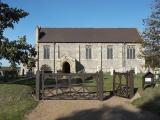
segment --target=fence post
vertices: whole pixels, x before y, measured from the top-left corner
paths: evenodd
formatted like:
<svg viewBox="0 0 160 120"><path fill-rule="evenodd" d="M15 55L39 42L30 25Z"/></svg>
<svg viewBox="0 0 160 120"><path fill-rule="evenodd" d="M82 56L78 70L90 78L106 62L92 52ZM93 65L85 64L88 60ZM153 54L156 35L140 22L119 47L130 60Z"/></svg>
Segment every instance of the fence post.
<svg viewBox="0 0 160 120"><path fill-rule="evenodd" d="M37 70L36 75L36 99L39 100L40 100L40 72L41 71Z"/></svg>
<svg viewBox="0 0 160 120"><path fill-rule="evenodd" d="M95 74L96 84L96 89L97 97L99 100L99 73L98 70Z"/></svg>
<svg viewBox="0 0 160 120"><path fill-rule="evenodd" d="M73 97L71 94L71 85L72 87L71 82L71 78L72 74L69 74L67 77L69 84L68 83L69 87L70 97L72 96Z"/></svg>
<svg viewBox="0 0 160 120"><path fill-rule="evenodd" d="M113 95L115 95L115 79L116 75L115 74L115 69L113 72Z"/></svg>
<svg viewBox="0 0 160 120"><path fill-rule="evenodd" d="M98 78L99 82L99 100L102 101L103 101L104 97L103 96L103 83L104 85L103 78L103 71L101 71L103 70L99 71L99 80Z"/></svg>
<svg viewBox="0 0 160 120"><path fill-rule="evenodd" d="M131 86L131 77L130 77L131 76L131 72L129 71L126 72L126 74L124 75L126 79L126 96L127 98L129 97L130 98L130 95L131 95L132 86ZM126 75L126 76L125 75ZM130 89L130 90L129 90Z"/></svg>
<svg viewBox="0 0 160 120"><path fill-rule="evenodd" d="M133 77L134 71L132 69L129 73L129 87L130 89L129 98L132 98L134 95L134 75Z"/></svg>
<svg viewBox="0 0 160 120"><path fill-rule="evenodd" d="M86 91L84 91L85 87L84 89L85 79L85 73L81 73L82 82L83 92L83 96L85 96L84 92Z"/></svg>
<svg viewBox="0 0 160 120"><path fill-rule="evenodd" d="M143 76L142 79L142 90L144 90L144 86L145 80L145 76Z"/></svg>
<svg viewBox="0 0 160 120"><path fill-rule="evenodd" d="M44 77L45 76L44 69L41 74L42 75L41 78L41 83L40 81L41 89L41 96L42 100L44 100L45 94L43 93L45 93L44 89L45 90L44 88L45 84L44 86L45 82Z"/></svg>

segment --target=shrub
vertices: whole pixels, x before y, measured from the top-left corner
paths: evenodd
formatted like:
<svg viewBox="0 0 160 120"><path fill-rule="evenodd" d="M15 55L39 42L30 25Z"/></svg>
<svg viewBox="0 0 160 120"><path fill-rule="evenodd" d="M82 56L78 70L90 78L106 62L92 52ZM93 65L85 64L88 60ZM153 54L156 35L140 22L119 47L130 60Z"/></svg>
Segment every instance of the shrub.
<svg viewBox="0 0 160 120"><path fill-rule="evenodd" d="M9 78L10 79L14 79L18 77L18 73L17 70L11 69L5 69L7 70L2 70L0 75L0 79L1 81L4 80L2 81L7 82ZM3 74L2 75L2 73L3 73Z"/></svg>
<svg viewBox="0 0 160 120"><path fill-rule="evenodd" d="M51 67L49 65L45 64L43 65L42 65L40 70L43 71L51 71Z"/></svg>

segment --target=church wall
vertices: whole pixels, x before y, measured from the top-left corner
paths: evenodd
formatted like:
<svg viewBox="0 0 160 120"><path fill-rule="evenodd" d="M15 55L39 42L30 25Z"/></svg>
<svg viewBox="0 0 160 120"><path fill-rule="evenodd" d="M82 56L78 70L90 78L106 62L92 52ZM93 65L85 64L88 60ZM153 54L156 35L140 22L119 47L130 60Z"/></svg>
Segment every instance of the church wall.
<svg viewBox="0 0 160 120"><path fill-rule="evenodd" d="M125 56L125 66L124 63L124 56L123 58L124 50L125 47L125 53L127 53L127 44L119 43L56 43L55 46L55 71L63 69L62 68L62 57L65 62L65 56L69 56L68 57L67 59L73 59L69 61L72 67L71 73L72 72L77 72L76 70L80 68L81 66L82 68L84 67L85 72L95 72L99 69L102 68L103 71L106 72L112 71L114 69L118 71L126 70L130 70L132 68L137 69L137 72L143 72L143 68L142 68L145 63L144 64L144 59L141 59L137 57L139 54L141 45L139 44L133 44L131 45L135 45L136 51L136 58L132 60L127 60ZM54 43L40 43L39 46L39 64L40 68L43 64L45 64L49 65L52 69L54 72ZM43 59L43 45L50 45L50 59ZM113 47L113 59L107 59L107 47L108 45L112 45ZM91 47L92 55L92 59L86 59L86 45L90 45ZM80 64L82 65L77 65L77 63ZM101 52L102 50L102 54L101 56ZM75 59L76 61L72 60ZM78 66L79 68L76 67ZM59 53L58 51L59 49Z"/></svg>

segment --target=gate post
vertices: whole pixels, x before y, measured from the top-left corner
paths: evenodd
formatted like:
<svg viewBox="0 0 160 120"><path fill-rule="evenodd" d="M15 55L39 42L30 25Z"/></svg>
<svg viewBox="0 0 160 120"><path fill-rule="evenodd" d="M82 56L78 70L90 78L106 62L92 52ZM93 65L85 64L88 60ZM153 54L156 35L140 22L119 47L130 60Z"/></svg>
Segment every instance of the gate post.
<svg viewBox="0 0 160 120"><path fill-rule="evenodd" d="M145 80L145 76L143 76L142 79L142 90L144 90L144 86Z"/></svg>
<svg viewBox="0 0 160 120"><path fill-rule="evenodd" d="M40 72L41 71L37 70L36 75L36 99L39 100L40 100Z"/></svg>
<svg viewBox="0 0 160 120"><path fill-rule="evenodd" d="M127 71L125 75L124 74L126 81L126 98L130 98L131 88L132 90L131 85L131 80L130 73L131 75L130 71Z"/></svg>
<svg viewBox="0 0 160 120"><path fill-rule="evenodd" d="M41 99L44 100L44 70L42 70L41 75L40 79L41 77L40 82L40 89Z"/></svg>
<svg viewBox="0 0 160 120"><path fill-rule="evenodd" d="M134 78L133 74L134 76L134 71L132 69L129 73L129 87L130 89L129 98L132 98L134 95Z"/></svg>
<svg viewBox="0 0 160 120"><path fill-rule="evenodd" d="M115 76L116 78L115 69L113 72L113 95L115 95Z"/></svg>
<svg viewBox="0 0 160 120"><path fill-rule="evenodd" d="M99 72L99 80L98 78L99 82L99 100L102 101L103 101L104 97L103 96L103 83L104 85L103 80L103 71L101 69Z"/></svg>

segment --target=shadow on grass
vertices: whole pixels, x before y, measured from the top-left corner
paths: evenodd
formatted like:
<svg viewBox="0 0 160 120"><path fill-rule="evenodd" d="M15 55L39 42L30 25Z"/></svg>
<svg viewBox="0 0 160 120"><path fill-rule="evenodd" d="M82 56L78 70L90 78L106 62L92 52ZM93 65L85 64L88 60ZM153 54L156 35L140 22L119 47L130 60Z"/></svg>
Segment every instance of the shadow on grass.
<svg viewBox="0 0 160 120"><path fill-rule="evenodd" d="M156 85L151 85L149 84L144 86L144 90L148 88L154 88L155 86Z"/></svg>
<svg viewBox="0 0 160 120"><path fill-rule="evenodd" d="M140 106L138 107L144 110L150 111L159 115L160 117L160 96L155 96L154 98L144 104L143 104Z"/></svg>
<svg viewBox="0 0 160 120"><path fill-rule="evenodd" d="M17 81L11 84L17 84L31 86L32 88L36 88L35 87L36 82L35 79L30 79L32 80L27 80Z"/></svg>
<svg viewBox="0 0 160 120"><path fill-rule="evenodd" d="M138 89L139 88L134 88L134 95L137 93Z"/></svg>
<svg viewBox="0 0 160 120"><path fill-rule="evenodd" d="M160 117L156 115L146 112L138 111L134 111L128 110L124 108L123 107L123 106L110 107L108 106L102 106L101 108L97 109L93 108L93 109L84 110L75 112L70 115L65 117L61 117L55 120L160 120Z"/></svg>
<svg viewBox="0 0 160 120"><path fill-rule="evenodd" d="M6 83L8 82L3 82L0 84L14 84L25 85L29 86L33 88L35 88L36 80L34 79L26 79L22 80L19 80Z"/></svg>

